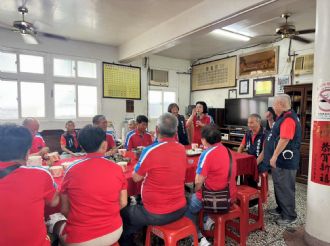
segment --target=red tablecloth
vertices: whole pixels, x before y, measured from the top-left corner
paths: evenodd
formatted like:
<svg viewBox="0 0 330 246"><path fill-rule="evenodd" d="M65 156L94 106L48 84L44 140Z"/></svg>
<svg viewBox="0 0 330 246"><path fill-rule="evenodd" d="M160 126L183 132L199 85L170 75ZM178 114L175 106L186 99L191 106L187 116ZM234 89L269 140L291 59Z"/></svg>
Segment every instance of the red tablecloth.
<svg viewBox="0 0 330 246"><path fill-rule="evenodd" d="M258 178L258 174L257 163L255 157L251 155L239 153L232 151L231 152L234 159L235 157L237 164L237 171L236 176L245 175L251 175L257 182ZM187 164L186 177L185 179L187 183L190 182L194 182L196 173L196 170L199 158L199 154L198 156L188 156L187 159L188 159Z"/></svg>

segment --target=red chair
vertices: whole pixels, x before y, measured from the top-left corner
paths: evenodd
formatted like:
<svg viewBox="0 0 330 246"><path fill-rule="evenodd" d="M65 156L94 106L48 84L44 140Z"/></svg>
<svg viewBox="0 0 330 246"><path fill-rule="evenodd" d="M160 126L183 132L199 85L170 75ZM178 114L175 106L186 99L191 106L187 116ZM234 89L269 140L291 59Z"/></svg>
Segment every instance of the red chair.
<svg viewBox="0 0 330 246"><path fill-rule="evenodd" d="M263 208L261 198L260 191L256 189L249 186L243 185L239 185L241 186L237 186L237 198L239 202L242 213L241 218L240 228L244 230L243 234L247 235L247 239L250 232L259 229L264 230ZM249 207L249 201L254 199L258 199L258 214L251 213ZM232 226L238 229L238 225L234 223L231 223L231 227ZM250 223L250 219L255 222L254 223ZM239 233L242 233L241 229ZM243 229L242 227L243 224Z"/></svg>
<svg viewBox="0 0 330 246"><path fill-rule="evenodd" d="M261 193L261 197L262 203L267 203L269 187L268 186L268 172L264 172L260 174L261 180L261 187L257 188L259 189Z"/></svg>
<svg viewBox="0 0 330 246"><path fill-rule="evenodd" d="M186 217L182 217L182 218L172 223L161 226L155 226L149 225L147 230L146 241L145 245L150 246L151 244L151 233L152 233L161 238L165 241L165 245L168 246L176 246L177 242L182 239L191 236L193 236L194 244L198 246L198 238L196 228L192 221Z"/></svg>
<svg viewBox="0 0 330 246"><path fill-rule="evenodd" d="M225 246L225 237L228 236L240 243L241 246L245 246L246 244L246 238L245 231L241 227L239 228L240 234L239 236L238 236L227 229L226 225L227 223L235 219L239 219L242 226L241 221L241 211L240 207L236 204L233 204L230 209L228 213L224 214L211 214L207 215L209 216L215 221L215 225L214 230L210 231L208 231L204 230L203 221L204 213L202 209L199 215L199 226L201 231L204 236L210 237L214 237L214 241L213 245L216 246Z"/></svg>

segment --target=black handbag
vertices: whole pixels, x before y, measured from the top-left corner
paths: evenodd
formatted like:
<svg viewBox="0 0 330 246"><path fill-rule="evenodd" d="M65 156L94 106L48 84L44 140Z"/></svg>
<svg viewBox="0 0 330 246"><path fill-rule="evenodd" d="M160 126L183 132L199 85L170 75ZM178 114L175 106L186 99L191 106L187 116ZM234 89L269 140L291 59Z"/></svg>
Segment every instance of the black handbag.
<svg viewBox="0 0 330 246"><path fill-rule="evenodd" d="M231 205L230 198L230 192L229 187L232 170L232 155L227 147L228 156L229 154L230 163L228 175L227 186L223 189L222 190L214 191L210 190L205 187L205 184L203 184L202 189L202 196L203 208L204 212L209 213L218 213L216 214L227 213L229 210Z"/></svg>

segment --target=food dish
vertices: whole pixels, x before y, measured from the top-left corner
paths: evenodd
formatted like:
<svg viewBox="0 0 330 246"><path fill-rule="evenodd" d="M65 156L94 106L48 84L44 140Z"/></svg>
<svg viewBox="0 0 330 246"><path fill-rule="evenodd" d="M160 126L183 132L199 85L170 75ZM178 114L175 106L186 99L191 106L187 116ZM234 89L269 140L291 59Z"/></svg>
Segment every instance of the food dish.
<svg viewBox="0 0 330 246"><path fill-rule="evenodd" d="M186 150L187 157L188 156L200 155L203 151L204 150L198 148L194 150L192 149Z"/></svg>

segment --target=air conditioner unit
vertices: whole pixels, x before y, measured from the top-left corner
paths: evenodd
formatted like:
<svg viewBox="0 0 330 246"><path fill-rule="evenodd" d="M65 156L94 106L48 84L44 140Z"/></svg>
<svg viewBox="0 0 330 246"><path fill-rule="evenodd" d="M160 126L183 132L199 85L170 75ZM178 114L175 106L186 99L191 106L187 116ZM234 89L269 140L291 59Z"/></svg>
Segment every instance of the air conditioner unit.
<svg viewBox="0 0 330 246"><path fill-rule="evenodd" d="M313 73L314 61L314 54L306 54L308 55L297 56L295 61L295 65L294 74L297 75L311 74Z"/></svg>
<svg viewBox="0 0 330 246"><path fill-rule="evenodd" d="M156 86L160 86L167 87L169 86L168 75L168 71L152 69L150 71L150 80L149 85Z"/></svg>

